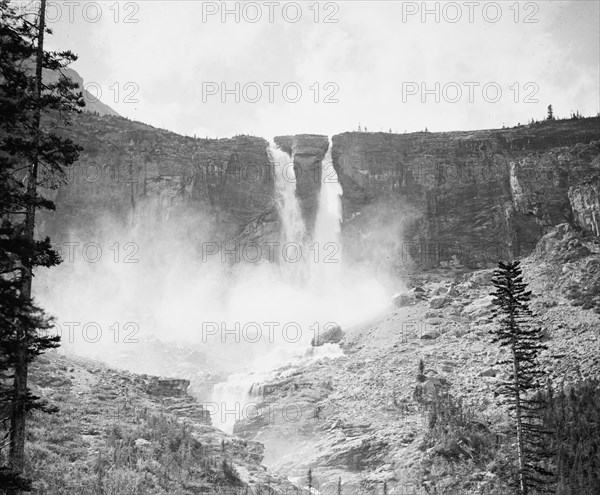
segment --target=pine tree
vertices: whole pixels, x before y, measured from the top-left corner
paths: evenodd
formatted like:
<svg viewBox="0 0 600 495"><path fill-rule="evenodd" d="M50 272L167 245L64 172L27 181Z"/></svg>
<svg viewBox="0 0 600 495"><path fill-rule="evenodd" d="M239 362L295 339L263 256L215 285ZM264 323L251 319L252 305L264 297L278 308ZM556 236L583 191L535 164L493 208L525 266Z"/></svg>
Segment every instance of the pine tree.
<svg viewBox="0 0 600 495"><path fill-rule="evenodd" d="M538 361L538 353L546 347L541 343L542 329L531 324L532 313L529 308L531 293L524 282L519 261L505 263L499 262L499 268L494 271L492 282L496 290L492 292L494 308L492 317L499 324L492 331L494 343L498 343L509 350L509 358L501 363L510 367L510 378L500 386L499 392L506 398L516 424L519 492L526 495L532 486L541 487L545 482L544 477L550 474L543 466L545 442L545 431L541 423L541 404L533 395L540 390L540 379L542 375Z"/></svg>
<svg viewBox="0 0 600 495"><path fill-rule="evenodd" d="M552 105L549 105L547 108L547 120L554 120L553 109Z"/></svg>
<svg viewBox="0 0 600 495"><path fill-rule="evenodd" d="M61 260L48 239L35 239L35 212L41 208L53 209L53 204L38 194L38 186L56 187L57 180L64 178L63 167L71 164L77 159L80 148L68 139L62 138L47 130L41 118L47 115L64 122L69 112L83 106L82 94L73 91L77 86L61 74L55 83L43 83L43 70L60 71L76 58L71 52L44 52L44 34L51 32L45 28L45 0L41 1L40 14L36 22L18 13L8 0L0 0L0 116L0 367L0 372L6 378L12 379L12 384L3 381L0 391L0 408L2 419L10 420L9 438L9 466L2 471L19 482L7 492L13 495L29 488L22 475L24 463L26 413L32 409L44 407L28 389L28 364L44 350L58 346L58 338L43 334L52 326L52 321L34 302L31 294L33 271L36 266L51 267Z"/></svg>
<svg viewBox="0 0 600 495"><path fill-rule="evenodd" d="M307 478L307 485L309 493L309 495L312 491L312 485L313 481L312 476L312 468L310 468L308 469Z"/></svg>
<svg viewBox="0 0 600 495"><path fill-rule="evenodd" d="M338 479L336 495L342 495L342 479L340 476Z"/></svg>

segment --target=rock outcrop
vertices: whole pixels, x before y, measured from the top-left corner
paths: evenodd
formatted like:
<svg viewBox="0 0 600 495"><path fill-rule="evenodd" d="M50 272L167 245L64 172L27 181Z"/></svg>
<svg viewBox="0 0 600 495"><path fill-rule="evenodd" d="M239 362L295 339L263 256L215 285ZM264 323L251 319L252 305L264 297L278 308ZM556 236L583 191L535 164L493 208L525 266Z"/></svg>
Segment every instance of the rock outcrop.
<svg viewBox="0 0 600 495"><path fill-rule="evenodd" d="M275 137L274 141L280 148L292 156L294 161L294 170L296 177L296 193L299 200L303 218L309 234L313 231L316 219L321 181L322 161L329 146L328 136L307 134Z"/></svg>
<svg viewBox="0 0 600 495"><path fill-rule="evenodd" d="M181 397L185 396L190 385L190 381L185 379L168 379L152 376L142 375L142 377L146 382L145 386L146 390L149 394L164 397Z"/></svg>
<svg viewBox="0 0 600 495"><path fill-rule="evenodd" d="M569 197L576 224L585 231L595 236L600 236L600 177L595 177L576 187L572 187L569 191Z"/></svg>

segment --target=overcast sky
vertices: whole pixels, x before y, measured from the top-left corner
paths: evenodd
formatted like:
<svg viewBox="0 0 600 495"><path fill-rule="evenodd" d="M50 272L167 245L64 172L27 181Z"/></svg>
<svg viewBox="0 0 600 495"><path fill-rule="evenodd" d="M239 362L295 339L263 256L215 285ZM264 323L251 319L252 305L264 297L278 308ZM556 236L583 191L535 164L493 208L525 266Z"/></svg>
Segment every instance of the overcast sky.
<svg viewBox="0 0 600 495"><path fill-rule="evenodd" d="M578 109L583 115L596 115L600 110L599 1L402 2L398 1L284 2L226 2L230 12L225 14L222 3L193 1L90 2L80 1L49 3L48 17L55 34L47 40L50 48L69 48L80 56L74 66L94 93L124 116L184 134L213 137L252 134L267 138L286 133L321 133L330 135L358 128L359 122L370 131L462 130L510 126L544 117L549 103L560 118ZM223 85L232 92L222 95Z"/></svg>

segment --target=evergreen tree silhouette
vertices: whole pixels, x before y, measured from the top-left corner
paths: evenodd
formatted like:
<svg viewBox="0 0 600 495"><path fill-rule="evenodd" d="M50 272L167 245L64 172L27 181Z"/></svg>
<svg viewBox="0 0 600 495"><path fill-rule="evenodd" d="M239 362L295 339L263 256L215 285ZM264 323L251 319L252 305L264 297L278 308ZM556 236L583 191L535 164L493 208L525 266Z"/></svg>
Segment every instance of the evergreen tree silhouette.
<svg viewBox="0 0 600 495"><path fill-rule="evenodd" d="M52 326L52 321L32 300L33 269L38 266L50 267L60 263L60 257L52 247L48 238L38 240L35 235L36 211L42 208L54 209L53 203L39 194L39 187L54 188L65 176L64 167L76 162L81 148L71 141L54 133L51 129L58 121L69 124L68 115L84 106L82 92L74 92L78 86L60 72L77 57L70 52L48 52L44 50L44 34L52 32L45 27L45 0L42 0L36 21L32 22L9 1L0 0L0 189L0 333L0 375L7 371L13 382L8 387L4 382L0 388L0 412L9 423L9 466L0 469L8 495L14 495L27 490L27 483L22 476L25 462L26 413L34 408L49 411L28 388L28 370L30 362L41 353L58 345L58 337L48 336L47 332ZM49 83L42 80L43 70L58 72L57 82ZM46 118L50 126L42 125L42 117Z"/></svg>
<svg viewBox="0 0 600 495"><path fill-rule="evenodd" d="M532 313L529 307L532 292L527 290L527 285L523 280L519 261L505 263L500 262L498 268L494 272L492 282L495 289L492 293L494 307L492 317L498 325L492 330L493 342L508 349L510 356L499 364L509 366L510 374L509 379L500 385L499 393L505 397L516 425L518 465L518 490L521 495L526 495L532 487L540 489L549 483L550 472L545 465L548 455L546 448L548 441L547 432L543 426L543 405L534 395L539 392L542 374L538 361L538 353L546 348L541 342L543 333L541 328L532 324Z"/></svg>

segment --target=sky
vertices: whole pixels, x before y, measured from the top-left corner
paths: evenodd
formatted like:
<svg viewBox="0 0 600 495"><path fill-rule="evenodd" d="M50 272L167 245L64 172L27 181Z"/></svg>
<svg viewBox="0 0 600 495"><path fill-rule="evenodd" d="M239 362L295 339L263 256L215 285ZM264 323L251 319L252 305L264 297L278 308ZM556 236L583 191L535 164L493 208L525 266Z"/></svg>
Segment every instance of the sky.
<svg viewBox="0 0 600 495"><path fill-rule="evenodd" d="M440 2L382 1L261 1L251 2L152 1L48 2L48 23L55 33L46 40L49 49L70 49L80 57L72 66L83 77L87 89L124 116L189 136L221 138L243 133L269 138L284 134L315 133L331 135L352 130L411 132L427 129L431 132L506 127L545 117L550 103L557 117L565 117L575 110L588 117L600 112L600 2L595 0L557 1ZM35 2L14 1L24 8L35 8Z"/></svg>

